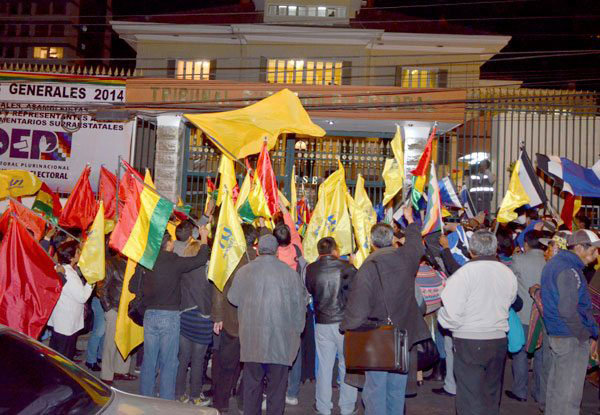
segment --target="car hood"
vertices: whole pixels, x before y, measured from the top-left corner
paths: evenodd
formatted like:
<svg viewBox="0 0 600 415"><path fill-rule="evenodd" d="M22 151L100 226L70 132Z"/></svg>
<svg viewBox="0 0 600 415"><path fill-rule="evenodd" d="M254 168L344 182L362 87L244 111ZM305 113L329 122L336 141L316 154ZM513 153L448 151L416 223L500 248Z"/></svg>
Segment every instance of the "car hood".
<svg viewBox="0 0 600 415"><path fill-rule="evenodd" d="M113 388L114 396L110 403L101 414L104 415L127 415L166 414L170 415L174 414L181 415L218 415L219 413L215 408L203 408L187 404L183 404L179 402L131 394Z"/></svg>

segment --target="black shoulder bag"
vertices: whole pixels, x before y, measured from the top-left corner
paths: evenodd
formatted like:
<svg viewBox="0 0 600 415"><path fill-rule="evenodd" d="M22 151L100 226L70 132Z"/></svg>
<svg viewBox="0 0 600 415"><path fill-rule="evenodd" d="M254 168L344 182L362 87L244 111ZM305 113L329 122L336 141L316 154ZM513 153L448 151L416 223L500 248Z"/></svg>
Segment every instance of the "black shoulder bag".
<svg viewBox="0 0 600 415"><path fill-rule="evenodd" d="M347 370L367 370L388 371L406 374L409 370L409 356L408 337L406 329L402 329L394 326L391 317L385 298L385 291L377 263L374 262L377 272L387 316L387 321L383 324L377 324L374 328L351 330L345 331L344 346L345 363Z"/></svg>
<svg viewBox="0 0 600 415"><path fill-rule="evenodd" d="M136 269L137 285L134 299L129 302L128 309L128 316L136 325L143 326L144 315L146 310L143 300L142 281L145 274L144 270L141 269L141 265L138 265ZM127 287L123 287L124 290Z"/></svg>

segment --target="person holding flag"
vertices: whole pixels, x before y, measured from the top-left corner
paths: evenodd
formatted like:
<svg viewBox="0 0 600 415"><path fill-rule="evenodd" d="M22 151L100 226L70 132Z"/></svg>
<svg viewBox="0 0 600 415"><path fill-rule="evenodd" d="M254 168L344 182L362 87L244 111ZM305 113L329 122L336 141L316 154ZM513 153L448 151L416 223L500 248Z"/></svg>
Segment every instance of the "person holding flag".
<svg viewBox="0 0 600 415"><path fill-rule="evenodd" d="M172 252L175 244L168 232L164 233L159 252L152 271L138 266L138 270L129 283L129 290L143 296L143 303L146 309L143 322L144 332L144 358L141 371L140 388L140 393L145 396L154 396L157 369L160 370L159 396L164 399L175 400L176 375L179 363L178 358L180 325L181 283L183 274L205 265L208 260L208 232L204 226L200 230L200 242L202 246L195 257L180 257ZM141 286L141 293L136 292L137 286Z"/></svg>

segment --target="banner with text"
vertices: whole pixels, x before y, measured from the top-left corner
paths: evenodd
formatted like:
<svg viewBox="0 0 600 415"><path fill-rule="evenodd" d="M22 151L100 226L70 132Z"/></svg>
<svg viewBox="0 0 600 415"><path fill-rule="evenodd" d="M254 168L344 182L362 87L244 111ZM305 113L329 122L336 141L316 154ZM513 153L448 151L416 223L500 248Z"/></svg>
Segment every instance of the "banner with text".
<svg viewBox="0 0 600 415"><path fill-rule="evenodd" d="M62 193L67 193L71 191L86 163L90 163L92 170L91 181L92 187L96 192L100 165L116 172L119 155L125 159L129 159L133 122L110 122L96 121L88 112L90 104L103 104L124 102L125 85L103 85L102 83L42 82L23 80L8 81L4 79L0 85L0 169L20 169L32 171L50 186L52 190Z"/></svg>

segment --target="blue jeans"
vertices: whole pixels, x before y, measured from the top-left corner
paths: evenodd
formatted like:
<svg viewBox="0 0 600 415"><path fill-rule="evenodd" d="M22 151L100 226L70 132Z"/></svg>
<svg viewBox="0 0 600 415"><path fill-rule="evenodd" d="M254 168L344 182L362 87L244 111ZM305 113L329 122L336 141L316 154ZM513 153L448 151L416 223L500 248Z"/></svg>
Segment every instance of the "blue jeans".
<svg viewBox="0 0 600 415"><path fill-rule="evenodd" d="M143 325L144 329L144 357L141 369L140 380L140 393L145 396L155 396L155 382L158 369L159 375L159 397L164 399L175 400L176 377L179 363L178 356L179 347L180 315L178 311L152 309L145 312Z"/></svg>
<svg viewBox="0 0 600 415"><path fill-rule="evenodd" d="M292 366L289 371L288 378L288 385L286 393L286 397L298 398L300 387L302 372L302 346L300 346L297 356Z"/></svg>
<svg viewBox="0 0 600 415"><path fill-rule="evenodd" d="M99 299L95 296L94 296L91 303L91 307L93 312L93 329L90 337L88 341L86 360L91 365L96 363L100 357L101 359L104 340L105 326L105 314Z"/></svg>
<svg viewBox="0 0 600 415"><path fill-rule="evenodd" d="M316 407L319 414L330 415L333 407L332 400L332 379L336 356L338 356L338 369L339 376L342 381L340 385L339 405L342 415L350 414L354 411L357 398L357 388L344 383L345 373L344 346L344 337L339 330L339 323L332 324L315 324L316 353L320 364L319 364L316 375Z"/></svg>
<svg viewBox="0 0 600 415"><path fill-rule="evenodd" d="M366 371L366 378L362 394L365 407L365 415L400 415L404 414L404 408L406 388L408 375L389 372L373 371Z"/></svg>
<svg viewBox="0 0 600 415"><path fill-rule="evenodd" d="M528 399L529 369L528 354L526 351L526 346L524 346L519 352L512 355L512 371L513 377L512 392L521 399ZM541 348L536 350L533 356L533 368L534 384L531 393L534 398L539 402L540 391L539 389L541 384L540 379L542 372L543 349ZM523 328L526 334L528 330L528 325L523 324Z"/></svg>

